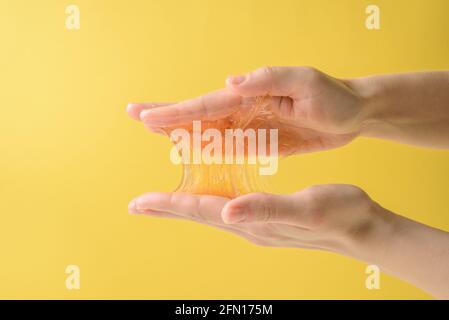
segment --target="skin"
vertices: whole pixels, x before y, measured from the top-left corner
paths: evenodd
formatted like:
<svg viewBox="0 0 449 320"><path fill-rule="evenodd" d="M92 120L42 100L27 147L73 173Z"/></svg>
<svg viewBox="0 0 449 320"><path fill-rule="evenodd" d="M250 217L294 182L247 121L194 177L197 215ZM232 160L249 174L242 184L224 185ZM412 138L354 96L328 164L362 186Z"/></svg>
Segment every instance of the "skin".
<svg viewBox="0 0 449 320"><path fill-rule="evenodd" d="M234 233L258 245L318 249L335 252L377 265L383 270L407 281L439 298L449 299L449 233L408 219L383 208L358 187L349 185L318 185L287 195L256 193L230 199L208 195L194 195L178 193L147 193L131 201L128 209L132 213L161 217L192 220ZM148 129L158 132L165 126L174 126L198 119L214 120L224 117L235 111L242 102L260 96L271 95L271 109L289 125L295 125L302 139L307 136L307 143L298 144L292 154L330 149L344 145L359 136L375 137L435 148L449 149L449 71L389 75L352 79L336 79L312 68L304 67L264 67L242 76L227 77L226 88L194 99L176 103L156 103L130 104L127 109L130 116L144 124Z"/></svg>

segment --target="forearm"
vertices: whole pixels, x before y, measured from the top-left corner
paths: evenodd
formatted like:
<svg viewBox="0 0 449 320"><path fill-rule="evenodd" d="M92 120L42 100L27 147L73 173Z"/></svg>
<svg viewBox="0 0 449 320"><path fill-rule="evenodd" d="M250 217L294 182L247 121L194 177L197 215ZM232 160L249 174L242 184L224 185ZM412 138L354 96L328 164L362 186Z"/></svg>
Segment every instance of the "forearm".
<svg viewBox="0 0 449 320"><path fill-rule="evenodd" d="M449 148L449 71L440 71L438 72L429 72L385 75L354 79L349 81L350 86L362 97L363 107L360 114L361 128L361 135L366 136L390 139L405 143L440 148Z"/></svg>
<svg viewBox="0 0 449 320"><path fill-rule="evenodd" d="M419 223L393 213L377 205L373 213L374 217L371 230L365 239L354 241L352 255L357 258L378 265L381 270L386 272L413 284L440 299L449 299L449 233Z"/></svg>

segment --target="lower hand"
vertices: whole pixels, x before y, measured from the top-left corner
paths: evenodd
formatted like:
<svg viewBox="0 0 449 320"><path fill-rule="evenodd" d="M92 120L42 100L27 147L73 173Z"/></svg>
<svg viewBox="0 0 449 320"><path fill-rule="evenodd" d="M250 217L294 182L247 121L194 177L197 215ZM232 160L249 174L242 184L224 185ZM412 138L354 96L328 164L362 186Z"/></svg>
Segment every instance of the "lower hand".
<svg viewBox="0 0 449 320"><path fill-rule="evenodd" d="M440 298L449 299L449 233L418 223L395 214L383 208L372 200L366 193L357 187L348 185L322 185L311 187L289 195L277 195L261 193L247 194L231 200L223 197L177 193L148 193L131 201L128 211L151 216L186 219L213 226L238 235L258 245L264 246L321 249L335 252L378 265L381 269L413 284Z"/></svg>
<svg viewBox="0 0 449 320"><path fill-rule="evenodd" d="M347 254L355 249L355 245L373 238L377 232L384 232L389 230L389 216L383 214L378 205L370 199L368 195L359 188L348 185L322 185L308 188L290 195L279 195L260 193L247 194L231 200L223 197L204 195L193 195L181 193L149 193L139 197L132 201L129 206L130 212L159 217L176 218L191 220L223 229L243 237L256 244L266 246L309 248L323 249Z"/></svg>

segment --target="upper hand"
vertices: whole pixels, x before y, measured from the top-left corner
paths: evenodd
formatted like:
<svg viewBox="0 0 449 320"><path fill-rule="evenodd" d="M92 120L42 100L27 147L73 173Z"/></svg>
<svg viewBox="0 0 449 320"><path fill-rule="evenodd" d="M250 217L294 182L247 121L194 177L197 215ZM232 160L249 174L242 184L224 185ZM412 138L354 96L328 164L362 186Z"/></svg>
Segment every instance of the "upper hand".
<svg viewBox="0 0 449 320"><path fill-rule="evenodd" d="M235 112L239 109L254 102L256 97L270 95L269 107L277 116L280 121L270 124L271 119L266 119L268 126L279 127L279 138L280 154L292 154L323 150L338 147L346 144L359 135L362 124L362 110L363 100L351 87L347 82L333 78L317 70L307 67L266 67L258 69L243 76L228 77L226 81L226 88L189 100L176 103L133 103L128 106L128 112L132 118L143 121L146 127L153 131L157 131L165 127L174 127L184 125L195 120L218 120L226 117ZM282 146L288 145L287 149L282 151ZM249 123L248 128L253 124Z"/></svg>

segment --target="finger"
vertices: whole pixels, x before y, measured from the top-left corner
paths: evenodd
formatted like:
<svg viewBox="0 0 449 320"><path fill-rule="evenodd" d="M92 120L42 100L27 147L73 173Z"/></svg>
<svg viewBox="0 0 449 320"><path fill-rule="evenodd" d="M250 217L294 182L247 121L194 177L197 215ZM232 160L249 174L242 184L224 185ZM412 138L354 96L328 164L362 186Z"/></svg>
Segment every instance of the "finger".
<svg viewBox="0 0 449 320"><path fill-rule="evenodd" d="M139 198L130 202L129 207L129 212L141 214L155 217L190 220L201 224L208 225L221 230L232 233L241 237L242 237L251 242L258 245L271 246L278 246L282 247L289 246L293 243L298 244L297 240L290 237L283 237L278 234L274 237L270 237L264 233L255 235L247 225L225 225L222 220L216 220L219 222L213 222L204 220L203 217L195 215L185 214L180 215L158 210L148 209L142 209L141 205L138 210L137 201L143 197L139 197ZM158 204L153 204L152 207L164 207L165 209L169 208L171 210L175 209L171 206L167 206ZM301 230L297 230L295 234L296 238ZM160 197L160 193L158 196L155 192L154 196ZM143 196L148 200L147 194ZM167 194L163 194L164 198Z"/></svg>
<svg viewBox="0 0 449 320"><path fill-rule="evenodd" d="M222 214L223 221L228 224L262 222L291 224L299 226L303 228L307 228L308 222L304 203L297 194L289 195L277 195L262 193L253 193L239 197L228 202L223 209Z"/></svg>
<svg viewBox="0 0 449 320"><path fill-rule="evenodd" d="M129 116L135 120L140 121L140 114L142 111L157 108L166 106L174 103L172 103L160 102L162 103L156 102L158 103L132 103L128 104L127 109ZM167 135L167 132L166 132L159 127L151 126L146 126L148 130L149 130L154 133L165 135Z"/></svg>
<svg viewBox="0 0 449 320"><path fill-rule="evenodd" d="M181 219L182 217L166 212L153 210L147 209L149 210L138 210L136 206L135 201L131 201L128 206L128 212L131 214L135 214L146 215L155 217L170 218L177 219Z"/></svg>
<svg viewBox="0 0 449 320"><path fill-rule="evenodd" d="M232 231L237 232L235 231L240 231L240 234L246 233L242 231L242 228L238 225L232 226L234 225L225 225L222 220L218 220L220 223L216 223L209 221L205 221L201 216L197 215L193 216L189 216L185 214L181 215L172 213L165 211L149 209L142 209L142 205L138 210L137 204L137 200L143 197L139 197L138 199L133 200L129 203L128 208L129 213L134 214L140 214L152 216L157 217L168 218L181 219L193 221L203 224L209 225L223 230Z"/></svg>
<svg viewBox="0 0 449 320"><path fill-rule="evenodd" d="M138 210L136 205L136 201L132 200L128 206L129 213L134 214L138 214L155 217L161 218L180 219L197 222L204 225L208 225L219 229L225 231L230 232L250 240L255 237L246 232L242 231L240 227L236 225L237 226L227 225L223 224L223 222L219 223L214 223L205 221L200 218L183 216L171 213L165 211L161 211L148 209L142 209Z"/></svg>
<svg viewBox="0 0 449 320"><path fill-rule="evenodd" d="M242 104L242 98L231 91L226 89L222 89L199 97L174 104L161 108L156 108L145 110L140 113L140 119L148 126L164 127L188 123L194 120L215 120L223 118L236 111Z"/></svg>
<svg viewBox="0 0 449 320"><path fill-rule="evenodd" d="M140 214L155 217L177 219L182 219L196 222L204 225L208 225L218 229L232 233L251 241L256 238L254 236L248 233L243 231L237 226L228 225L224 225L222 221L219 223L214 223L205 221L201 218L197 217L182 215L175 214L163 211L154 210L148 209L142 209L138 210L136 205L136 201L131 201L128 207L129 212L135 214Z"/></svg>
<svg viewBox="0 0 449 320"><path fill-rule="evenodd" d="M140 212L138 212L138 214L148 216L160 218L179 219L184 219L184 218L174 214L160 211L148 210L144 210Z"/></svg>
<svg viewBox="0 0 449 320"><path fill-rule="evenodd" d="M140 121L140 114L143 110L147 110L160 107L169 105L174 103L162 102L152 102L148 103L129 103L127 106L126 110L129 116L135 120Z"/></svg>
<svg viewBox="0 0 449 320"><path fill-rule="evenodd" d="M132 202L136 209L140 211L144 210L148 210L166 212L192 219L197 219L212 223L223 224L223 221L221 217L221 211L223 207L230 199L216 196L200 195L194 195L183 193L147 193L132 201Z"/></svg>
<svg viewBox="0 0 449 320"><path fill-rule="evenodd" d="M311 68L305 67L262 67L245 75L231 76L226 79L226 83L227 87L236 93L244 97L251 97L268 95L275 96L285 96L295 99L300 96L301 87L309 81L310 79L317 71Z"/></svg>

